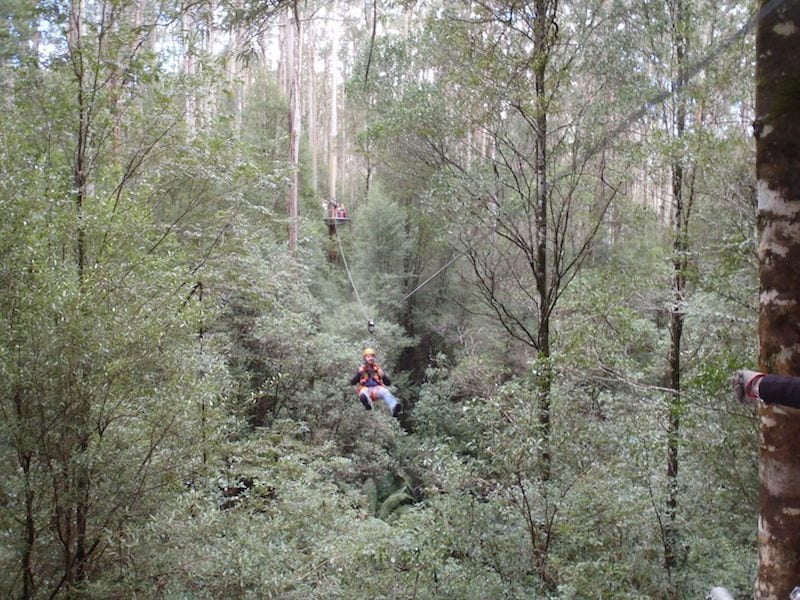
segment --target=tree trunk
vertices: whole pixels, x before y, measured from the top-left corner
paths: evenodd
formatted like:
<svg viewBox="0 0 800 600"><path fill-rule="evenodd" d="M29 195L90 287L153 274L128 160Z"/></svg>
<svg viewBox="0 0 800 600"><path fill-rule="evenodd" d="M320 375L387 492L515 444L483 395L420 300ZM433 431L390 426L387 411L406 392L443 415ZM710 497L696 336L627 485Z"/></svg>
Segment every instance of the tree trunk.
<svg viewBox="0 0 800 600"><path fill-rule="evenodd" d="M316 30L312 29L308 32L309 40L309 47L307 64L308 82L308 98L307 103L308 111L307 115L308 133L308 142L311 161L311 188L314 199L318 199L319 189L318 173L319 165L317 121L317 87L315 63L316 52Z"/></svg>
<svg viewBox="0 0 800 600"><path fill-rule="evenodd" d="M81 280L85 262L85 235L83 221L83 207L86 188L86 151L88 140L88 122L89 114L86 104L87 100L85 96L85 76L84 55L81 48L83 28L83 0L72 0L69 21L68 40L77 88L77 100L78 119L76 135L76 144L73 161L73 172L74 198L76 213L76 255L78 276Z"/></svg>
<svg viewBox="0 0 800 600"><path fill-rule="evenodd" d="M664 565L670 575L676 567L678 562L677 550L678 546L677 515L678 510L680 429L683 409L681 385L681 358L686 276L685 272L688 246L687 227L689 200L686 196L685 183L685 166L683 156L677 156L672 165L672 213L671 223L673 239L673 263L672 292L673 302L670 317L669 387L672 391L668 401L667 444L667 485L666 516L664 535ZM686 99L683 89L686 82L685 65L686 45L686 12L682 0L675 0L670 6L677 75L674 79L672 91L675 105L672 132L676 139L681 140L685 133L687 114Z"/></svg>
<svg viewBox="0 0 800 600"><path fill-rule="evenodd" d="M672 188L674 208L673 219L673 280L672 287L673 303L670 316L669 387L672 391L668 403L667 442L667 485L666 518L664 536L664 566L670 574L677 565L676 549L678 544L677 519L680 434L681 417L683 411L681 385L681 354L684 319L685 259L687 246L684 228L683 185L683 165L679 162L673 166L673 184ZM679 131L683 131L683 123L679 119ZM679 107L678 114L685 114Z"/></svg>
<svg viewBox="0 0 800 600"><path fill-rule="evenodd" d="M797 60L798 38L800 34L800 2L787 2L761 16L756 39L757 59L756 120L754 124L758 205L760 281L760 369L778 374L800 375L800 278L796 275L800 261L800 234L796 226L800 219L800 64ZM796 443L800 435L800 411L772 405L760 408L758 567L755 595L757 599L787 599L793 587L800 584L800 456ZM762 8L768 4L767 0L760 0Z"/></svg>
<svg viewBox="0 0 800 600"><path fill-rule="evenodd" d="M228 60L227 76L229 84L234 89L234 105L232 110L235 130L241 134L242 132L245 107L245 99L247 95L249 86L249 79L251 76L251 70L242 68L237 58L243 47L243 43L244 35L240 25L236 25L233 30L232 34L231 51L231 56Z"/></svg>
<svg viewBox="0 0 800 600"><path fill-rule="evenodd" d="M195 29L191 14L188 10L181 16L183 29L182 34L186 45L183 58L183 74L190 78L194 76L197 69L195 52L194 29ZM198 111L197 99L193 88L186 96L186 103L185 118L188 138L192 139L196 136Z"/></svg>
<svg viewBox="0 0 800 600"><path fill-rule="evenodd" d="M84 206L87 178L87 152L89 129L89 113L85 91L85 85L82 44L82 0L76 0L72 5L70 24L71 38L75 41L71 50L74 60L77 91L78 120L73 172L77 228L76 235L76 264L79 283L82 283L86 259L85 255ZM75 523L76 541L74 559L64 564L67 582L79 582L83 579L86 556L86 544L87 517L88 477L85 465L79 465L76 480ZM78 416L81 420L85 417L85 413Z"/></svg>
<svg viewBox="0 0 800 600"><path fill-rule="evenodd" d="M287 197L288 229L288 245L290 252L294 252L297 246L298 230L299 162L299 152L301 128L300 69L301 26L296 14L292 14L292 18L288 19L286 29L286 61L289 95L289 108L290 160L292 167L292 176L290 188Z"/></svg>
<svg viewBox="0 0 800 600"><path fill-rule="evenodd" d="M535 7L534 41L535 55L538 59L534 63L534 84L537 114L536 119L535 161L536 179L536 205L535 210L536 232L536 270L535 277L540 310L538 340L539 356L545 368L539 378L539 422L542 437L541 474L543 480L549 480L551 476L550 438L551 434L551 404L550 397L552 377L550 366L550 309L548 271L548 229L547 214L548 192L547 165L547 103L546 82L547 56L549 51L550 9L549 0L536 0Z"/></svg>
<svg viewBox="0 0 800 600"><path fill-rule="evenodd" d="M339 65L338 56L339 39L338 28L334 28L332 32L332 49L330 61L330 114L329 129L328 150L329 154L328 159L328 192L331 198L336 198L337 191L338 151L338 104L337 100L338 78L338 69ZM338 5L334 3L334 11L336 14Z"/></svg>
<svg viewBox="0 0 800 600"><path fill-rule="evenodd" d="M33 553L36 536L36 527L34 507L35 494L32 479L32 467L33 451L29 444L28 432L25 424L28 418L25 412L26 404L23 399L21 391L17 388L14 394L14 403L16 426L18 430L16 442L18 463L23 475L25 504L24 533L24 545L21 558L21 567L23 587L21 595L22 600L35 597L34 563Z"/></svg>

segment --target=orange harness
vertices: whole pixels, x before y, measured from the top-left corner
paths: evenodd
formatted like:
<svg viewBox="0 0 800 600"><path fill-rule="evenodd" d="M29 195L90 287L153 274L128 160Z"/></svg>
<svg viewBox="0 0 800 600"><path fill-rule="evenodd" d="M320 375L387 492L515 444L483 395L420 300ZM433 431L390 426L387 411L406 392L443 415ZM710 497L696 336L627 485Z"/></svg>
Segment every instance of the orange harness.
<svg viewBox="0 0 800 600"><path fill-rule="evenodd" d="M365 390L369 392L370 396L373 401L377 400L376 393L376 388L384 385L382 377L382 369L376 364L372 365L362 365L359 369L360 376L359 386L356 393L360 396ZM371 379L377 383L377 386L367 386L366 383Z"/></svg>

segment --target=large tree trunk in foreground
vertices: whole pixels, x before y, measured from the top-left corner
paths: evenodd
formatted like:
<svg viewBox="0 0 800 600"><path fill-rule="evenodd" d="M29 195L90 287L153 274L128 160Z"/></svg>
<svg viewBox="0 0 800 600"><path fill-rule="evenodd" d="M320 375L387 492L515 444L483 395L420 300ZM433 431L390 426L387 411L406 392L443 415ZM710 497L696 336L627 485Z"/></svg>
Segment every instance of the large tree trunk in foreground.
<svg viewBox="0 0 800 600"><path fill-rule="evenodd" d="M757 152L756 160L760 242L759 251L761 292L759 329L760 339L760 369L779 374L800 375L800 247L800 63L797 58L800 29L800 1L785 2L761 17L757 34L757 78L755 135ZM800 450L800 410L771 405L760 408L759 507L758 535L759 561L755 593L757 599L786 599L794 587L800 584ZM769 2L762 0L761 5L766 8Z"/></svg>

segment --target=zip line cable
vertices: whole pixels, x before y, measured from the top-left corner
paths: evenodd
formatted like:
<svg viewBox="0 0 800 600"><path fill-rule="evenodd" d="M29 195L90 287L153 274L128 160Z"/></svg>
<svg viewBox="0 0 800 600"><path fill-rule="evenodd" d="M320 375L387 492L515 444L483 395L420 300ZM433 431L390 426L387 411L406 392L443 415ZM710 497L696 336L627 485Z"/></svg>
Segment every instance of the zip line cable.
<svg viewBox="0 0 800 600"><path fill-rule="evenodd" d="M435 278L443 271L461 257L465 254L462 250L453 255L453 257L435 272L400 300L400 302L403 302L409 298Z"/></svg>
<svg viewBox="0 0 800 600"><path fill-rule="evenodd" d="M374 323L367 314L347 263L340 237L338 234L338 226L334 222L334 230L336 234L337 243L339 248L340 255L354 293L365 319L368 323L368 327Z"/></svg>

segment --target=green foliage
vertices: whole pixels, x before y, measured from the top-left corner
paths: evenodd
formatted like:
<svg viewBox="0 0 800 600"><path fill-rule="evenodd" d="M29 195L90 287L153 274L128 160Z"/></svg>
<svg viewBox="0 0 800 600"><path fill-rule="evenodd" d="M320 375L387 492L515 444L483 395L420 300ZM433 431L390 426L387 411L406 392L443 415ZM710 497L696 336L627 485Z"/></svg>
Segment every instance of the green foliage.
<svg viewBox="0 0 800 600"><path fill-rule="evenodd" d="M405 269L410 251L410 241L405 229L405 212L392 202L381 198L375 198L354 217L353 227L358 233L354 243L354 251L351 263L356 284L365 301L377 306L380 314L395 318L401 309L401 300L404 289Z"/></svg>
<svg viewBox="0 0 800 600"><path fill-rule="evenodd" d="M68 577L73 565L60 565L62 555L105 546L106 531L118 531L147 516L167 490L200 464L201 455L212 447L218 422L223 418L211 401L217 395L224 370L217 355L197 345L203 318L195 305L186 303L186 273L181 267L182 250L174 239L165 239L160 227L148 219L148 211L134 201L128 210L116 210L96 197L85 203L80 217L87 262L82 268L74 255L76 214L73 202L52 200L48 180L35 177L36 166L14 157L14 171L29 184L19 188L7 180L3 238L8 245L1 276L7 291L2 302L2 409L7 425L3 433L4 456L15 456L21 474L9 481L3 519L30 523L36 529L36 544L5 556L4 572L12 575L2 586L11 591L25 551L32 551L36 564L49 565L35 574L40 590L56 591L62 574ZM71 522L75 510L90 503L87 528ZM24 531L17 525L15 538L24 539ZM209 399L201 416L202 398Z"/></svg>
<svg viewBox="0 0 800 600"><path fill-rule="evenodd" d="M664 57L667 18L654 8L578 3L562 14L551 58L552 179L550 219L569 219L571 229L551 242L577 257L609 189L619 190L589 250L561 293L551 322L550 479L542 479L537 468L544 447L539 408L541 358L519 343L476 300L474 274L462 259L435 273L465 247L504 256L505 247L485 244L500 215L525 225L529 169L479 163L494 150L517 147L519 159L535 159L524 119L538 116L530 100L532 67L541 63L499 5L479 27L447 6L407 37L378 36L367 82L365 38L348 89L347 133L371 168L370 196L355 209L351 229L339 233L364 309L340 264L327 263L317 201L306 188L296 255L285 251L286 101L266 66L254 67L247 97L223 77L222 61L205 60L190 77L168 69L124 18L114 30L88 29L80 60L98 79L79 79L56 27L47 28L48 52L31 53L36 10L12 3L0 40L0 76L9 110L0 113L0 415L0 588L9 596L245 598L634 598L699 597L716 582L747 595L754 572L757 437L754 417L729 397L729 372L755 360L757 299L754 196L748 143L741 128L723 122L734 100L746 97L745 60L707 64L704 84L686 88L692 107L709 118L678 141L647 115L634 141L611 127L673 80ZM695 164L695 202L689 245L682 372L679 489L680 560L672 574L663 569L665 413L677 398L664 392L673 244L663 214L643 204L632 183L680 157ZM376 347L408 412L399 423L381 408L365 412L348 382L366 344ZM506 269L496 279L498 294L514 283L514 306L535 319L529 278L509 282ZM218 106L188 125L185 98L192 91ZM699 44L716 7L694 6L692 41ZM519 182L493 215L484 200ZM85 151L86 173L74 173L78 151ZM578 160L603 147L602 160ZM363 311L377 323L368 333Z"/></svg>

